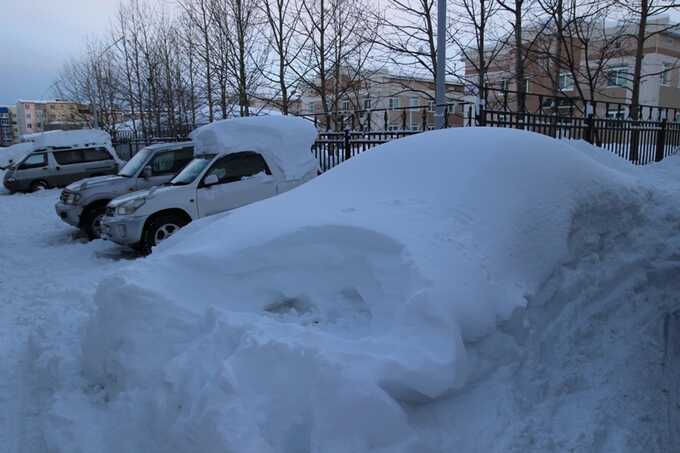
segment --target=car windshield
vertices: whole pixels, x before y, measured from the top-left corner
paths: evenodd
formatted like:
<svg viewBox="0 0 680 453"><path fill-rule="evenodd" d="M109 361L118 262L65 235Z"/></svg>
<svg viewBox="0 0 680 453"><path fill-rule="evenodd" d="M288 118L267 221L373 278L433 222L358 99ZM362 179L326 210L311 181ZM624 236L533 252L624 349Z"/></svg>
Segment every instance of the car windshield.
<svg viewBox="0 0 680 453"><path fill-rule="evenodd" d="M212 160L215 156L215 154L208 154L195 157L181 172L170 181L170 185L187 185L192 183L201 173Z"/></svg>
<svg viewBox="0 0 680 453"><path fill-rule="evenodd" d="M117 175L127 177L135 177L147 161L152 152L149 148L144 148L133 156L119 172Z"/></svg>

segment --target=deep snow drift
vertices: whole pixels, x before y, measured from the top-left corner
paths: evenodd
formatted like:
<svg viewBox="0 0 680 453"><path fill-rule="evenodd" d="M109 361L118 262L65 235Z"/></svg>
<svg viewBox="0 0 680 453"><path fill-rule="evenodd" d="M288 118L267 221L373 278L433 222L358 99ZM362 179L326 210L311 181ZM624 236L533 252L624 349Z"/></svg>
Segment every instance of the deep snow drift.
<svg viewBox="0 0 680 453"><path fill-rule="evenodd" d="M680 311L677 276L680 271L680 212L674 199L679 190L680 158L647 168L634 168L603 151L510 129L456 129L417 135L368 151L292 192L222 215L193 223L155 251L151 257L134 262L100 284L95 297L96 311L84 328L79 377L53 365L48 373L58 376L45 426L46 444L55 451L70 452L364 452L672 451L680 445L677 431Z"/></svg>

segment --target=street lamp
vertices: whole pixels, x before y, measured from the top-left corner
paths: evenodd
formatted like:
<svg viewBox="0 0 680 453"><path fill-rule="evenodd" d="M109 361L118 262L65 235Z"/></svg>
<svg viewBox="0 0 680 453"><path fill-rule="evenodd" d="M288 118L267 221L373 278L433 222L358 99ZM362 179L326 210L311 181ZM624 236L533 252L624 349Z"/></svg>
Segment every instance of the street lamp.
<svg viewBox="0 0 680 453"><path fill-rule="evenodd" d="M436 85L435 100L437 106L436 115L436 128L443 129L445 125L446 95L446 85L445 81L446 59L446 0L438 0L438 14L437 19L438 23L437 40Z"/></svg>

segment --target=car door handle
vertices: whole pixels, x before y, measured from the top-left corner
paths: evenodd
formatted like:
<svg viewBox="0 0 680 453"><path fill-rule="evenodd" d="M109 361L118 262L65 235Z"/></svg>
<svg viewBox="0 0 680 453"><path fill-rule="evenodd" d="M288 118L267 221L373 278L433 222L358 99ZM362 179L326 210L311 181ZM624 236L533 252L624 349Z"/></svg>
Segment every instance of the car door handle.
<svg viewBox="0 0 680 453"><path fill-rule="evenodd" d="M62 167L58 166L57 165L56 170L60 170L60 168Z"/></svg>

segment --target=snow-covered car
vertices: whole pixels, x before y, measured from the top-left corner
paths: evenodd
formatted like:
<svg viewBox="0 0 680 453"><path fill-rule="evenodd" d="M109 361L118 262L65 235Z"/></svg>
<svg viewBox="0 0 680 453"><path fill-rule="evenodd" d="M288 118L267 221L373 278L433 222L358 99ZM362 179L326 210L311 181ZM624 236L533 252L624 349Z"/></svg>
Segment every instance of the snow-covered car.
<svg viewBox="0 0 680 453"><path fill-rule="evenodd" d="M147 253L156 245L193 220L230 210L271 197L303 184L317 175L318 163L310 151L317 133L311 122L298 118L274 116L242 118L220 121L199 128L190 135L195 147L195 157L168 185L119 197L109 202L102 223L102 237L122 245L132 246Z"/></svg>
<svg viewBox="0 0 680 453"><path fill-rule="evenodd" d="M33 191L55 187L63 187L73 182L88 177L115 174L124 163L118 156L112 145L109 134L100 130L87 130L55 131L42 134L33 141L34 150L18 162L11 166L4 175L3 184L11 192L22 192Z"/></svg>
<svg viewBox="0 0 680 453"><path fill-rule="evenodd" d="M193 159L193 144L189 142L175 143L157 144L146 147L133 156L116 175L87 178L74 183L66 187L62 192L59 200L55 206L56 213L63 221L84 231L91 240L100 237L101 220L105 212L106 206L112 199L125 194L167 183L185 167Z"/></svg>

